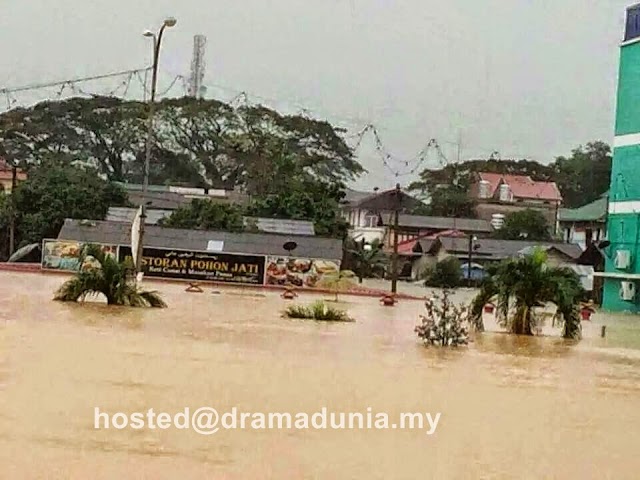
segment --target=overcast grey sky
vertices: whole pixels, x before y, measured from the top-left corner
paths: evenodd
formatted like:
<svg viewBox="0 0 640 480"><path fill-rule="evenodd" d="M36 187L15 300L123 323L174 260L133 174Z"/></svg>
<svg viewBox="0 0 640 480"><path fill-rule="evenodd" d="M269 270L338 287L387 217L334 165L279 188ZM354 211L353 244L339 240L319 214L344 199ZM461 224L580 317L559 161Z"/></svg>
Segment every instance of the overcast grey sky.
<svg viewBox="0 0 640 480"><path fill-rule="evenodd" d="M430 138L435 138L446 147L446 155L454 160L456 148L446 143L462 138L462 158L487 157L496 149L503 157L528 157L545 163L581 144L595 139L612 140L619 44L623 34L625 9L632 0L132 0L4 0L0 20L0 38L2 46L0 85L11 86L90 75L147 65L150 47L140 34L144 29L159 26L166 15L176 16L179 25L168 33L163 48L163 85L177 74L188 74L194 34L208 36L206 82L307 106L312 110L331 113L330 119L355 129L368 121L376 125L390 153L398 160L392 167L405 171L402 160L411 160ZM389 187L397 183L366 141L359 159L371 173L356 183L357 188ZM211 88L209 93L228 98L233 95ZM401 177L402 184L412 178Z"/></svg>

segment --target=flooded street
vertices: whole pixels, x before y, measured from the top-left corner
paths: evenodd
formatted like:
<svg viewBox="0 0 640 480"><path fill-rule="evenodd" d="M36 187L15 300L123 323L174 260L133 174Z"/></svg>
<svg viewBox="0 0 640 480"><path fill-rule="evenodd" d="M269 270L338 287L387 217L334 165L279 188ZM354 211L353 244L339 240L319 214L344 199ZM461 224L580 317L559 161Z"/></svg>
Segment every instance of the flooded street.
<svg viewBox="0 0 640 480"><path fill-rule="evenodd" d="M185 293L183 285L155 284L170 306L165 310L137 310L99 305L66 305L51 301L52 293L65 277L0 273L0 478L271 479L637 479L640 465L640 318L596 316L591 333L603 322L607 325L607 339L587 338L575 347L558 338L523 338L493 333L478 336L468 349L441 351L423 348L412 331L423 309L421 302L404 301L393 308L382 308L374 298L341 297L356 324L319 324L280 318L286 302L274 293L259 294L256 290ZM323 407L340 412L385 412L396 419L403 412L442 412L436 435L428 436L424 430L225 430L206 437L186 429L94 430L94 407L106 412L175 411L210 406L224 412L234 407L247 412L317 412ZM302 296L298 302L312 302L316 296Z"/></svg>

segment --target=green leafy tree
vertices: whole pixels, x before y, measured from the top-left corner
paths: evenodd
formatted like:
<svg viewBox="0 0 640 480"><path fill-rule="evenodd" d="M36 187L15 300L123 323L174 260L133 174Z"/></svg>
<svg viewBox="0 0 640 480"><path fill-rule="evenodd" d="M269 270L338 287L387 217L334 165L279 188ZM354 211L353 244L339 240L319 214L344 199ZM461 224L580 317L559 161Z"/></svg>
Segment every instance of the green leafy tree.
<svg viewBox="0 0 640 480"><path fill-rule="evenodd" d="M244 229L242 209L235 205L217 203L211 200L205 199L193 199L190 204L181 207L173 211L169 217L163 219L159 222L161 226L172 228L209 230L218 230L236 232L243 231Z"/></svg>
<svg viewBox="0 0 640 480"><path fill-rule="evenodd" d="M356 275L361 284L364 278L383 277L385 268L388 262L388 258L384 251L384 246L382 242L377 239L369 244L351 239L347 239L345 244L347 257L345 262Z"/></svg>
<svg viewBox="0 0 640 480"><path fill-rule="evenodd" d="M420 173L420 179L410 185L409 189L429 197L434 203L433 212L446 213L461 217L467 215L469 207L457 193L468 192L476 174L482 172L530 176L534 181L555 181L562 194L564 207L575 208L594 201L609 189L612 159L610 146L600 141L595 141L574 149L569 157L560 156L553 163L546 165L529 160L494 159L496 158L470 160L459 163L450 164L438 169L426 169Z"/></svg>
<svg viewBox="0 0 640 480"><path fill-rule="evenodd" d="M364 171L339 131L327 122L298 115L284 115L262 106L235 107L215 100L203 100L186 97L179 99L165 99L157 104L151 152L150 181L157 184L180 184L216 188L242 188L251 194L265 194L272 183L274 170L279 157L285 152L293 158L297 167L296 171L328 183L351 180ZM145 104L108 97L94 97L42 103L30 108L15 109L0 115L0 142L14 159L20 159L21 167L36 166L50 155L63 153L84 166L96 168L102 176L115 181L142 182L147 137Z"/></svg>
<svg viewBox="0 0 640 480"><path fill-rule="evenodd" d="M415 215L420 215L442 217L471 218L476 218L476 201L468 195L467 191L460 188L454 185L434 186L434 192L431 196L429 203L419 207L411 213Z"/></svg>
<svg viewBox="0 0 640 480"><path fill-rule="evenodd" d="M261 198L255 198L246 211L249 216L301 220L310 220L314 222L315 231L318 236L323 236L339 238L345 238L348 230L349 225L342 217L340 213L340 201L344 196L344 187L339 184L329 184L309 179L296 183L292 183L289 188Z"/></svg>
<svg viewBox="0 0 640 480"><path fill-rule="evenodd" d="M414 329L417 334L427 346L450 346L455 347L468 344L468 311L466 306L462 305L455 305L450 299L450 292L445 289L442 296L434 295L428 298L425 303L426 311L426 315L420 317L421 323ZM435 300L439 300L438 304Z"/></svg>
<svg viewBox="0 0 640 480"><path fill-rule="evenodd" d="M547 256L543 250L537 248L533 254L507 261L490 270L489 275L483 282L480 291L472 302L471 317L479 331L483 329L482 314L484 306L489 302L497 304L499 319L511 334L532 335L539 320L536 315L536 308L543 307L548 303L556 304L558 317L563 325L563 337L577 339L581 337L581 322L578 309L580 301L584 294L579 278L573 270L565 267L551 267L546 264Z"/></svg>
<svg viewBox="0 0 640 480"><path fill-rule="evenodd" d="M436 265L426 274L425 286L437 288L455 288L460 285L462 278L461 266L459 260L454 257L448 257L436 263Z"/></svg>
<svg viewBox="0 0 640 480"><path fill-rule="evenodd" d="M166 308L166 304L157 292L139 289L132 279L133 269L131 265L124 262L119 262L111 256L104 253L100 246L88 244L84 247L79 259L81 268L75 276L64 283L55 294L54 300L66 302L84 301L86 298L100 294L104 295L109 305L122 305L134 307L145 307Z"/></svg>
<svg viewBox="0 0 640 480"><path fill-rule="evenodd" d="M596 200L609 189L611 173L612 158L610 146L599 140L574 149L570 157L558 157L553 165L555 171L554 176L562 194L564 206L568 208L576 208Z"/></svg>
<svg viewBox="0 0 640 480"><path fill-rule="evenodd" d="M31 243L41 242L44 238L56 238L65 218L103 220L110 206L123 206L126 201L126 195L120 188L101 179L92 170L73 166L65 160L58 161L50 160L39 167L31 169L27 180L19 184L13 194L16 211L16 246L19 247ZM8 228L8 216L0 215L1 228L5 233Z"/></svg>
<svg viewBox="0 0 640 480"><path fill-rule="evenodd" d="M494 232L494 237L505 240L522 240L524 239L536 241L542 241L551 240L550 228L544 215L538 210L527 209L509 214L506 218L502 228Z"/></svg>

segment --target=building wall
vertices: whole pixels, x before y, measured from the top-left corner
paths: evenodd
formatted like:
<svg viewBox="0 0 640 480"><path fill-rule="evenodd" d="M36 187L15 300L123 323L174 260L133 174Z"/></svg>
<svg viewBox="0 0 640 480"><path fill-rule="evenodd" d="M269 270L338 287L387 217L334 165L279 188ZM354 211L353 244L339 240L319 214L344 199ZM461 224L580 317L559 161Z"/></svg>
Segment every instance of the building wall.
<svg viewBox="0 0 640 480"><path fill-rule="evenodd" d="M606 234L606 227L605 223L595 223L583 224L567 223L563 222L561 225L562 238L565 242L578 245L584 250L588 247L587 229L591 229L591 241L596 242L605 238Z"/></svg>
<svg viewBox="0 0 640 480"><path fill-rule="evenodd" d="M352 228L366 227L367 228L375 228L377 225L378 216L375 212L371 212L366 210L358 209L347 209L343 211L343 216Z"/></svg>
<svg viewBox="0 0 640 480"><path fill-rule="evenodd" d="M640 175L640 43L637 42L621 46L616 113L616 119L607 232L611 244L608 248L605 264L605 275L612 273L626 275L640 274L640 183L638 179ZM624 311L640 313L640 304L637 294L635 300L630 302L621 300L619 292L624 279L605 277L603 293L603 309L610 311ZM631 266L627 271L616 270L613 259L618 250L631 250L632 260ZM627 278L632 281L637 283L637 279Z"/></svg>
<svg viewBox="0 0 640 480"><path fill-rule="evenodd" d="M605 272L619 274L629 273L634 274L640 272L640 215L633 213L628 214L616 214L609 217L608 237L612 244L607 249L608 258L605 258ZM637 297L634 302L622 301L620 297L621 282L626 279L614 278L604 278L603 309L611 311L621 311L640 312L640 303ZM632 255L630 268L626 270L615 269L614 260L618 250L630 250Z"/></svg>

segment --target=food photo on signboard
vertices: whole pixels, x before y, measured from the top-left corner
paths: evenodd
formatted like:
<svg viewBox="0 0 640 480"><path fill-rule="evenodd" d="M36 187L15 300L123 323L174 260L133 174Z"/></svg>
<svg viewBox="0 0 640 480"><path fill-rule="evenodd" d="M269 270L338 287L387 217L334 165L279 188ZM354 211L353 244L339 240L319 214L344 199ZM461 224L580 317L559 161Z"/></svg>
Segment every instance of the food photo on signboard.
<svg viewBox="0 0 640 480"><path fill-rule="evenodd" d="M80 258L84 244L76 241L52 240L45 240L42 252L42 269L68 271L72 272L85 267L95 266L96 262L92 257L86 257L81 267L80 262ZM118 247L113 245L101 245L102 249L104 253L113 257L117 257L117 251Z"/></svg>
<svg viewBox="0 0 640 480"><path fill-rule="evenodd" d="M338 263L330 260L321 260L305 258L287 257L267 257L266 282L269 285L281 285L279 286L292 285L298 287L315 288L320 281L324 276L336 274L340 268Z"/></svg>

